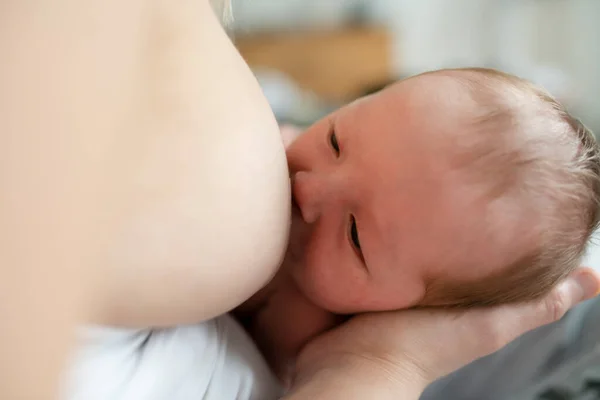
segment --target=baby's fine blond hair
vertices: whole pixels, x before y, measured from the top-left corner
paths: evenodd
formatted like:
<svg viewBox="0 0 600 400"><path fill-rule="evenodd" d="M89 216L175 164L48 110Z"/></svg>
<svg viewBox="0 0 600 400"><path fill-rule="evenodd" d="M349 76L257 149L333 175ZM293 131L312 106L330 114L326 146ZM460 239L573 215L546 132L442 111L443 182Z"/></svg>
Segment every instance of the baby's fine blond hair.
<svg viewBox="0 0 600 400"><path fill-rule="evenodd" d="M475 305L489 305L530 300L544 295L560 280L579 266L587 244L600 219L600 149L592 133L547 92L523 79L491 69L470 68L438 71L433 73L447 75L463 84L476 104L477 115L471 116L470 126L464 130L464 146L455 146L456 168L462 168L473 184L479 188L485 202L503 205L501 212L491 212L481 237L496 237L503 234L498 227L509 215L503 210L517 210L525 217L520 225L530 224L536 243L526 254L494 275L476 282L459 282L448 279L439 279L429 283L425 303L462 306ZM513 242L521 240L516 236L507 240Z"/></svg>

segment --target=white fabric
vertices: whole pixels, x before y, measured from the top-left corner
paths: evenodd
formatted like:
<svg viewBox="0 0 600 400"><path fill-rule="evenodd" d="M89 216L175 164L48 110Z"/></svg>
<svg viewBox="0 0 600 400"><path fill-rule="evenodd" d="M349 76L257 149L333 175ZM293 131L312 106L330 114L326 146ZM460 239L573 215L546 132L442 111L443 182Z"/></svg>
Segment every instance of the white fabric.
<svg viewBox="0 0 600 400"><path fill-rule="evenodd" d="M68 400L226 400L266 400L279 398L281 389L254 345L239 325L227 315L200 324L169 329L145 330L128 330L93 327L83 331L81 345L66 376L63 399Z"/></svg>

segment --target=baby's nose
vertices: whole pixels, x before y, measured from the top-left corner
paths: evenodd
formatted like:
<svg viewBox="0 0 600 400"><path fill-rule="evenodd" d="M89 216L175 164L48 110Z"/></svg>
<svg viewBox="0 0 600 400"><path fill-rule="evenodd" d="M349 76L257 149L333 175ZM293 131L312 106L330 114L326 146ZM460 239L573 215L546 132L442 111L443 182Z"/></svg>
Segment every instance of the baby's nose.
<svg viewBox="0 0 600 400"><path fill-rule="evenodd" d="M292 192L294 200L301 211L302 217L306 223L314 223L319 217L323 203L326 198L325 187L323 180L314 172L306 172L302 171L296 173L292 178Z"/></svg>

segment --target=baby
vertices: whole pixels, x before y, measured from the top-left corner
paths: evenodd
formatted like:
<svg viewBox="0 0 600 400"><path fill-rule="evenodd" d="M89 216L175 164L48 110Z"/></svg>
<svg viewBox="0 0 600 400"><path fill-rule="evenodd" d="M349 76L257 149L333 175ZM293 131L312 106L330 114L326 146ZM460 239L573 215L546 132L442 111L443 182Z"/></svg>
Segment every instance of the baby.
<svg viewBox="0 0 600 400"><path fill-rule="evenodd" d="M598 200L600 196L600 153L592 134L545 92L516 77L485 69L461 69L431 72L396 83L378 93L353 102L312 126L286 150L291 174L294 208L289 248L281 270L267 286L235 311L277 374L285 381L297 353L311 338L334 327L353 314L424 306L481 306L529 300L545 294L558 281L575 268L598 221Z"/></svg>

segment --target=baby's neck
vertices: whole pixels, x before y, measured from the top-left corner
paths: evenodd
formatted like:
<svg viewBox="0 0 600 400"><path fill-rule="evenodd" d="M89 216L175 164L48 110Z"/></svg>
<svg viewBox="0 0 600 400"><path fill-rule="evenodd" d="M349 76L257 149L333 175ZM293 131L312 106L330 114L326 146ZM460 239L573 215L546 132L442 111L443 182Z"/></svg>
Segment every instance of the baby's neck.
<svg viewBox="0 0 600 400"><path fill-rule="evenodd" d="M270 283L235 310L235 315L251 336L277 375L284 381L300 349L313 338L338 325L347 318L335 315L311 302L301 291L289 272L289 268L282 267Z"/></svg>

